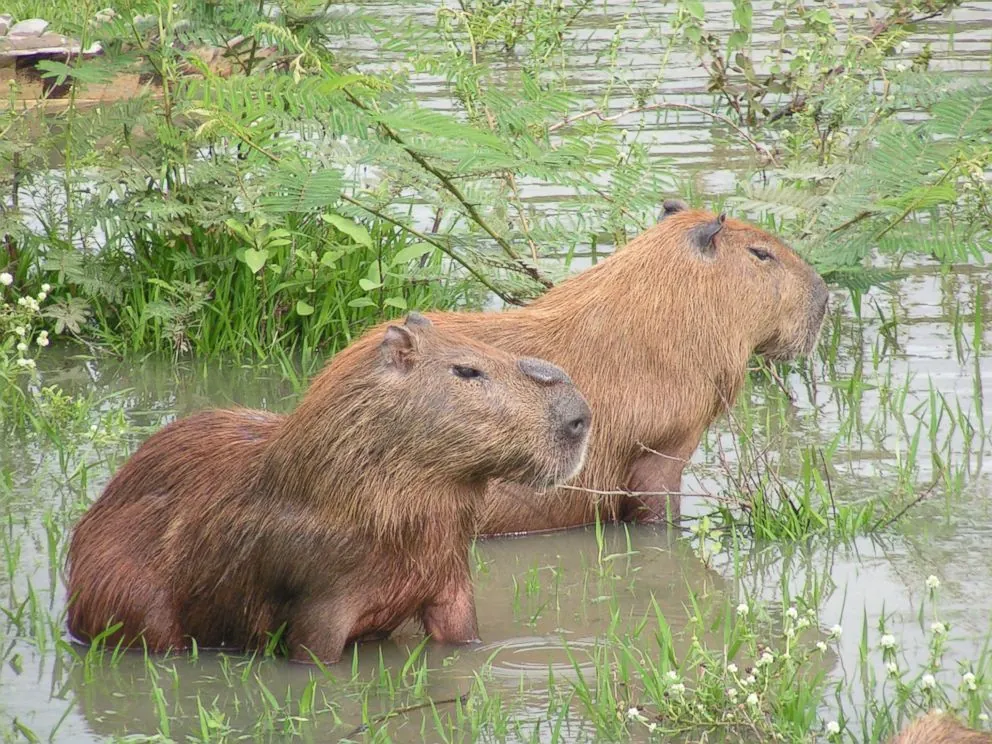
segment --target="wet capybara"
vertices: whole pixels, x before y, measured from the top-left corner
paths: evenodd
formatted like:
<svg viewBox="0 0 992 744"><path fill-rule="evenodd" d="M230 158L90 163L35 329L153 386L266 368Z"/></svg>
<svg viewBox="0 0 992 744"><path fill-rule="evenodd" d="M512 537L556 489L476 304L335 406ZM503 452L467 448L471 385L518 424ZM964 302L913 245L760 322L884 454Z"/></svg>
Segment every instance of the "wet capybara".
<svg viewBox="0 0 992 744"><path fill-rule="evenodd" d="M687 207L681 200L666 201L664 219L601 263L559 284L527 306L495 313L428 313L435 323L514 353L540 357L562 366L586 396L596 420L585 468L572 485L594 493L559 489L537 494L516 484L490 483L477 531L483 535L559 529L593 522L597 503L601 520L652 521L667 518L666 501L676 510L683 469L708 426L737 399L752 353L781 361L809 353L815 344L829 298L825 283L807 263L778 238L747 223Z"/></svg>
<svg viewBox="0 0 992 744"><path fill-rule="evenodd" d="M992 734L984 731L979 731L965 727L954 717L946 713L939 713L931 712L913 722L891 739L888 744L992 744Z"/></svg>
<svg viewBox="0 0 992 744"><path fill-rule="evenodd" d="M591 417L585 400L561 369L542 360L518 357L431 325L424 317L412 313L404 324L376 330L335 357L292 414L282 415L246 409L206 411L175 421L147 439L116 474L73 531L68 556L69 630L75 638L90 642L116 622L121 626L105 636L107 643L143 641L152 652L189 647L259 649L280 631L292 659L337 661L348 641L387 634L408 618L418 618L435 641L466 642L478 637L468 557L473 524L489 478L498 477L539 487L564 482L582 467Z"/></svg>

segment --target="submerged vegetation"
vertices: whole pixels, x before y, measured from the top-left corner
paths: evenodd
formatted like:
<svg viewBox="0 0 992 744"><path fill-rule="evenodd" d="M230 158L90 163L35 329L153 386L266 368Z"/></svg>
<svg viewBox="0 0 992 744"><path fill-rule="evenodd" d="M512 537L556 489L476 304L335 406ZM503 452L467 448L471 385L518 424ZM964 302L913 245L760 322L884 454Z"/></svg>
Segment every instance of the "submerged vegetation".
<svg viewBox="0 0 992 744"><path fill-rule="evenodd" d="M700 0L672 0L656 8L552 0L399 4L389 9L288 0L275 3L13 0L4 9L18 21L38 15L102 56L39 61L44 100L26 106L23 77L4 88L0 119L0 535L0 741L442 740L589 741L616 740L881 741L921 711L940 707L984 728L990 711L987 601L970 601L967 580L984 589L987 513L982 465L991 419L986 409L988 282L981 270L992 243L992 83L987 50L975 75L941 70L951 30L965 9L955 0L893 0L869 8L779 0L769 9L734 0L719 14ZM795 244L835 288L819 351L805 364L756 367L733 414L710 432L686 473L683 522L666 531L610 526L532 540L483 542L473 547L484 647L455 649L426 644L415 635L357 647L351 664L292 668L268 654L250 658L214 652L162 657L67 642L61 572L69 529L138 442L170 418L216 401L285 410L321 363L373 322L415 309L521 304L653 224L672 195L754 220ZM664 155L661 131L689 117L734 175L728 188L708 190L686 160ZM849 577L882 560L904 579L873 596ZM129 91L121 100L96 101L106 80ZM933 314L906 302L921 290ZM670 83L695 74L690 93Z"/></svg>

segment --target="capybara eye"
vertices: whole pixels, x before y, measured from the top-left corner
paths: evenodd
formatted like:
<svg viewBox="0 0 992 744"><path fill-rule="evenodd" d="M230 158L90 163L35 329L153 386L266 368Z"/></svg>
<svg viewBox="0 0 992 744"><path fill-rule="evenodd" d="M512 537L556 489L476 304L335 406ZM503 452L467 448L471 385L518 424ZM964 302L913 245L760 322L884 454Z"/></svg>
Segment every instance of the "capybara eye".
<svg viewBox="0 0 992 744"><path fill-rule="evenodd" d="M773 254L763 249L754 247L748 247L749 252L763 262L774 258Z"/></svg>
<svg viewBox="0 0 992 744"><path fill-rule="evenodd" d="M457 377L468 380L475 379L485 379L486 377L485 373L478 369L469 366L457 365L452 365L452 371Z"/></svg>

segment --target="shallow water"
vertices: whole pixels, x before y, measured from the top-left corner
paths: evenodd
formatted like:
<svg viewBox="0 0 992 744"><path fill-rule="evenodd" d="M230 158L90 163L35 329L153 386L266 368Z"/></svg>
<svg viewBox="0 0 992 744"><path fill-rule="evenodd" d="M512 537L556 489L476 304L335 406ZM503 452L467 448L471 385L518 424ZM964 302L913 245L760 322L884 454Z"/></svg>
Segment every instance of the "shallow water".
<svg viewBox="0 0 992 744"><path fill-rule="evenodd" d="M990 316L992 277L967 267L945 273L923 264L889 294L878 290L865 297L859 322L844 295L837 295L809 381L797 373L785 381L793 400L771 383L755 381L734 416L753 423L753 435L788 472L802 448L832 450L831 486L839 503L890 493L897 498L899 474L911 457L915 463L908 487L922 494L937 474L935 457L963 484L953 496L940 484L883 537L837 545L820 541L751 543L742 552L721 551L706 565L684 532L654 527L606 527L600 543L593 528L514 539L481 541L476 547L476 593L483 644L461 649L427 646L428 673L399 675L420 638L412 629L385 642L361 645L355 669L346 661L325 673L273 659L254 662L213 654L162 659L150 666L135 652L114 665L74 664L62 640L63 587L58 572L68 528L137 443L171 418L211 405L239 404L286 411L298 395L274 370L187 368L151 362L138 365L64 358L44 371L45 383L59 382L70 394L106 397L91 415L57 425L66 450L43 438L11 438L0 445L0 550L10 582L0 582L0 723L16 720L42 738L57 741L102 741L114 736L165 733L177 740L200 735L203 724L262 739L330 741L362 737L363 705L372 715L418 703L421 683L444 715L456 707L444 701L482 687L493 706L486 731L461 730L455 738L549 740L563 710L562 741L595 740L595 731L575 702L563 702L576 675L595 678L598 642L609 632L634 634L655 601L676 634L676 655L690 642L682 635L693 597L706 614L747 601L780 618L783 599L819 586L821 629L838 622L845 632L823 661L830 676L850 679L858 667L861 624L866 622L873 650L880 616L899 641L903 667L916 670L926 658L932 607L918 620L927 575L940 578L940 619L950 626L949 660L973 661L989 631L992 590L990 483L984 464L992 415L981 398L992 380L989 331L974 315ZM748 152L727 145L726 131L695 115L668 115L642 134L705 194L728 193L749 162ZM957 13L953 48L947 46L947 22L936 18L910 46L907 56L930 40L940 66L970 74L989 71L992 2L970 2ZM729 484L722 462L735 464L738 430L733 421L721 421L696 454L684 484L685 498L684 514L701 515ZM654 79L665 6L638 6L625 49L632 82ZM594 95L599 82L597 55L626 4L604 3L601 10L611 23L587 29L589 54L575 59L570 70L578 89ZM430 707L403 712L387 724L390 737L400 741L441 740ZM675 99L693 101L705 85L700 71L673 54L661 88ZM435 79L414 78L420 99L442 108L451 105ZM567 195L531 186L527 198L554 210ZM365 4L365 9L430 17L431 7ZM726 21L730 2L706 3L708 16ZM316 723L304 721L299 702L312 695ZM633 645L657 656L655 640L646 632ZM770 3L756 4L755 27L768 23ZM123 435L113 422L119 411L129 424ZM355 53L371 53L353 38ZM757 34L757 48L771 38ZM708 641L719 647L719 630Z"/></svg>

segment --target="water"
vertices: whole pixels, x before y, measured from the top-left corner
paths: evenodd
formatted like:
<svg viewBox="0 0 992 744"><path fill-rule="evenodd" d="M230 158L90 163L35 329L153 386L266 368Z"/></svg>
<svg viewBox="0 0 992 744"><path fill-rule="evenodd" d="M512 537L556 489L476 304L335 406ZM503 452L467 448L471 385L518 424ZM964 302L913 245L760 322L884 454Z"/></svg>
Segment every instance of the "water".
<svg viewBox="0 0 992 744"><path fill-rule="evenodd" d="M832 678L854 681L862 622L868 626L873 668L880 669L878 620L899 640L900 666L917 671L925 660L932 619L925 583L930 574L940 578L940 619L951 627L947 662L974 660L989 630L992 591L990 485L984 461L992 415L981 399L992 380L989 333L973 315L989 315L992 276L966 267L944 273L922 263L891 293L876 290L865 297L859 321L842 293L835 297L809 384L797 374L785 381L794 401L770 383L754 383L734 415L754 422L755 437L788 469L803 445L832 450L832 486L839 502L899 491L899 479L910 457L917 463L907 487L922 494L937 475L935 455L964 485L952 498L939 485L883 537L851 541L757 542L701 560L686 533L649 526L607 526L599 542L594 528L478 543L474 556L482 645L455 649L432 644L426 650L427 676L415 664L402 681L399 674L421 637L410 627L381 644L363 644L354 668L347 660L324 675L302 665L213 655L167 658L149 666L139 652L94 668L72 662L62 634L64 591L58 569L67 531L136 444L163 423L209 405L234 404L288 410L298 395L275 371L141 365L63 358L44 370L45 383L58 382L70 394L105 398L92 412L58 427L73 449L62 453L46 439L11 439L0 446L1 545L9 583L0 583L0 661L0 733L13 719L45 740L83 742L164 731L178 741L208 730L280 740L296 735L315 742L362 737L363 705L372 716L422 703L419 691L427 691L443 716L455 710L452 698L485 688L487 738L550 739L560 716L565 741L595 740L595 730L569 692L577 678L595 679L599 644L608 632L635 634L633 646L658 656L651 631L636 632L656 604L675 632L675 654L681 657L691 640L684 633L693 597L706 614L745 602L766 609L780 625L783 599L819 587L821 636L835 622L845 630L822 661ZM751 163L751 153L711 119L683 112L663 115L640 134L703 194L729 193ZM992 2L970 2L956 13L952 45L945 19L929 20L904 54L911 57L925 41L933 45L937 66L965 74L988 73L992 30ZM631 83L655 80L668 7L648 3L635 9L622 49ZM735 425L721 420L709 433L684 481L685 492L718 495L728 486L722 460L735 464ZM594 96L601 81L598 56L628 4L602 3L602 26L583 28L588 52L569 61L574 88ZM671 100L703 102L704 73L673 53L659 87ZM389 735L397 741L438 740L431 709L405 710L389 722ZM421 101L443 110L452 104L436 79L415 75L412 83ZM362 8L383 17L411 14L428 23L434 8L374 3ZM525 198L547 210L560 208L569 194L525 184ZM711 2L706 13L717 28L729 18L730 2ZM684 512L692 517L708 510L711 497L686 496ZM767 28L773 10L756 3L755 28ZM302 700L310 700L317 724L296 719ZM758 30L755 57L775 39ZM360 39L351 39L354 54L375 57ZM719 626L701 640L715 648L721 644ZM124 431L112 425L118 411L129 424Z"/></svg>

